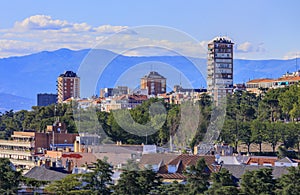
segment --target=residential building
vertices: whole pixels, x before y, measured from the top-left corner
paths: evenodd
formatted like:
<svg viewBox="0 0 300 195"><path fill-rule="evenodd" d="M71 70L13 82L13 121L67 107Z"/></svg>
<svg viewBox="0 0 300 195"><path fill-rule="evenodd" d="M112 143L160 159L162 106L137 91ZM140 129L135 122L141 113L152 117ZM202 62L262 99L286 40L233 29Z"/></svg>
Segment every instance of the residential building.
<svg viewBox="0 0 300 195"><path fill-rule="evenodd" d="M166 78L161 75L158 72L152 71L147 75L146 75L142 78L141 79L140 88L143 89L147 89L148 91L148 95L155 95L166 93Z"/></svg>
<svg viewBox="0 0 300 195"><path fill-rule="evenodd" d="M245 164L250 165L254 165L259 166L257 165L264 166L273 166L275 165L275 161L279 160L278 159L278 157L274 156L250 156Z"/></svg>
<svg viewBox="0 0 300 195"><path fill-rule="evenodd" d="M118 96L114 98L110 99L106 99L106 100L101 102L101 111L103 111L110 112L111 110L126 109L132 109L139 105L141 105L144 101L148 100L148 99L147 95L121 95L123 96Z"/></svg>
<svg viewBox="0 0 300 195"><path fill-rule="evenodd" d="M212 96L216 104L218 104L222 98L225 98L227 94L231 94L233 91L233 47L234 43L226 37L218 37L209 42L208 47L207 78L207 89L208 93Z"/></svg>
<svg viewBox="0 0 300 195"><path fill-rule="evenodd" d="M173 93L168 94L168 102L172 104L180 104L183 102L187 101L191 101L195 102L199 100L202 94L207 92L207 90L206 89L198 88L192 89L194 88L184 88L179 85L175 85L173 89Z"/></svg>
<svg viewBox="0 0 300 195"><path fill-rule="evenodd" d="M283 76L283 77L276 79L273 84L273 88L277 88L289 86L294 84L299 83L300 79L300 76Z"/></svg>
<svg viewBox="0 0 300 195"><path fill-rule="evenodd" d="M38 94L37 95L37 106L46 106L57 103L57 94L56 94L40 93Z"/></svg>
<svg viewBox="0 0 300 195"><path fill-rule="evenodd" d="M246 91L257 94L259 94L264 90L265 90L269 89L273 87L273 83L275 82L275 79L266 78L262 78L260 79L254 79L247 82L246 83Z"/></svg>
<svg viewBox="0 0 300 195"><path fill-rule="evenodd" d="M239 181L242 177L247 171L252 171L257 170L263 168L267 168L264 166L260 166L262 165L257 166L241 164L239 165L235 165L225 164L221 167L229 171L233 176L235 181ZM275 179L279 178L283 175L288 173L288 171L287 167L282 167L274 166L276 167L272 167L272 175Z"/></svg>
<svg viewBox="0 0 300 195"><path fill-rule="evenodd" d="M141 159L139 163L139 167L142 171L142 169L146 169L151 168L153 171L157 172L165 165L166 165L173 160L179 156L178 154L168 153L156 153L154 154L143 154Z"/></svg>
<svg viewBox="0 0 300 195"><path fill-rule="evenodd" d="M45 133L41 133L33 131L23 131L25 132L18 131L14 131L9 140L0 140L0 158L9 158L10 160L16 167L21 168L29 169L34 166L38 156L43 154L46 149L56 150L63 149L67 147L72 147L76 138L77 134L71 134L67 133L66 126L62 123L58 122L53 125L48 125Z"/></svg>
<svg viewBox="0 0 300 195"><path fill-rule="evenodd" d="M100 96L101 98L105 97L109 97L118 96L125 95L129 93L129 90L127 86L118 86L115 88L104 88L100 90Z"/></svg>
<svg viewBox="0 0 300 195"><path fill-rule="evenodd" d="M290 166L296 167L298 166L298 162L297 162L294 160L287 157L283 158L279 160L275 161L275 166L284 167L292 167Z"/></svg>
<svg viewBox="0 0 300 195"><path fill-rule="evenodd" d="M65 73L60 75L57 79L57 87L58 99L58 103L62 103L65 100L69 98L79 98L80 96L80 78L74 72L70 71L66 71Z"/></svg>
<svg viewBox="0 0 300 195"><path fill-rule="evenodd" d="M221 167L221 166L217 164L215 160L215 156L211 155L197 155L181 154L172 160L168 162L167 162L162 166L160 166L157 172L159 176L161 176L163 180L163 182L167 183L171 183L175 181L179 182L183 182L186 181L186 176L184 175L184 171L189 167L193 165L196 165L197 161L201 159L202 158L204 159L207 166L206 170L205 170L207 173L218 172Z"/></svg>

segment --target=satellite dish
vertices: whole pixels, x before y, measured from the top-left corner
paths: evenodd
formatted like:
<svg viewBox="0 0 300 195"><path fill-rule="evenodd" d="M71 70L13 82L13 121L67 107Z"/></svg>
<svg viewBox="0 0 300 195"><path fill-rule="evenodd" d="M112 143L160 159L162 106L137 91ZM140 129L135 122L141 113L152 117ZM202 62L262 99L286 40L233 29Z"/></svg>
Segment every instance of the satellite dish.
<svg viewBox="0 0 300 195"><path fill-rule="evenodd" d="M215 157L217 160L220 159L220 154L216 154Z"/></svg>

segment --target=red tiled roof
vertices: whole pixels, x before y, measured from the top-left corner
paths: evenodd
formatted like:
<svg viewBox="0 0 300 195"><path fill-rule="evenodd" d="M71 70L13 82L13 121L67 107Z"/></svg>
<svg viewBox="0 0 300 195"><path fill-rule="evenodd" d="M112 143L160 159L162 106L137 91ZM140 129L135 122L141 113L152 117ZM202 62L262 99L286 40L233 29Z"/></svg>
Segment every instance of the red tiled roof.
<svg viewBox="0 0 300 195"><path fill-rule="evenodd" d="M204 158L205 161L207 165L211 172L214 172L214 167L212 165L215 161L215 157L210 155L205 155L199 156L201 155L195 155L183 154L181 155L180 155L169 163L167 164L172 165L177 165L181 160L181 162L184 167L184 169L188 166L195 165L200 158Z"/></svg>
<svg viewBox="0 0 300 195"><path fill-rule="evenodd" d="M252 163L258 163L258 165L264 165L262 164L266 163L274 165L276 163L274 162L278 160L278 157L266 156L252 156L247 160L246 164L248 164L248 165Z"/></svg>
<svg viewBox="0 0 300 195"><path fill-rule="evenodd" d="M276 80L267 78L262 78L260 79L254 79L247 82L247 84L254 83L259 83L268 82L272 82Z"/></svg>
<svg viewBox="0 0 300 195"><path fill-rule="evenodd" d="M293 76L289 77L282 77L277 79L276 81L300 81L300 76Z"/></svg>

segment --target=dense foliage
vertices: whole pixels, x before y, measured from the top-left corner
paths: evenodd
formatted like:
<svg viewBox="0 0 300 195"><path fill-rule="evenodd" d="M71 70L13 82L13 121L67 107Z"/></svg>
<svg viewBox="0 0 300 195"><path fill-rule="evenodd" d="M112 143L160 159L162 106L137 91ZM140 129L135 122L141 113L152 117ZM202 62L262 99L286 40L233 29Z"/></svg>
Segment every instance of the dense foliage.
<svg viewBox="0 0 300 195"><path fill-rule="evenodd" d="M16 194L18 189L18 186L22 179L21 172L17 171L14 170L13 166L8 159L2 158L0 158L0 194L5 194L9 195L12 194Z"/></svg>
<svg viewBox="0 0 300 195"><path fill-rule="evenodd" d="M55 181L50 184L32 179L23 177L19 171L15 171L11 165L8 159L0 158L0 190L1 194L16 194L20 183L23 183L29 187L36 189L41 186L46 186L45 190L50 193L57 194L97 194L101 195L118 194L122 195L129 194L176 195L193 195L197 194L218 195L225 195L246 194L248 195L267 194L274 195L272 194L294 195L299 194L300 178L300 167L292 167L288 168L288 173L283 175L279 179L274 179L272 173L272 168L262 168L251 171L246 171L242 177L238 189L236 179L227 170L222 169L218 172L210 174L207 171L207 166L202 158L195 165L188 168L186 173L187 183L185 184L175 182L168 184L163 184L161 177L151 170L141 170L133 169L129 170L125 169L121 175L117 185L112 185L112 169L111 165L104 160L98 160L94 165L94 171L83 174L72 174L67 176L61 180Z"/></svg>
<svg viewBox="0 0 300 195"><path fill-rule="evenodd" d="M247 195L268 194L272 195L275 194L293 195L299 194L300 178L300 167L292 167L288 168L288 173L275 180L272 174L272 168L262 168L251 171L246 171L239 183L240 187L237 186L236 180L228 170L222 168L219 172L208 174L206 165L203 159L199 159L196 165L187 170L186 174L187 180L186 184L175 182L168 184L164 184L159 176L151 170L124 170L120 177L116 185L106 185L104 191L95 191L97 184L95 183L87 183L90 185L83 186L81 181L86 177L85 174L70 175L63 179L50 184L46 189L50 192L58 194L115 194L122 195L133 194L142 195L146 194L157 195L194 195L198 194L213 195L232 195L243 194Z"/></svg>

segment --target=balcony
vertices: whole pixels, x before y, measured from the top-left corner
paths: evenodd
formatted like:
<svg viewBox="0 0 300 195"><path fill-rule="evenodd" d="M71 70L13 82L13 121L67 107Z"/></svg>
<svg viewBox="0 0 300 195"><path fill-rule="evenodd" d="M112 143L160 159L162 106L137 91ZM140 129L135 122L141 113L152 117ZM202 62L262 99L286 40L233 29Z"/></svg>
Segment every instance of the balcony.
<svg viewBox="0 0 300 195"><path fill-rule="evenodd" d="M17 146L21 147L34 148L35 145L34 142L26 142L22 141L6 140L0 140L0 145L3 146Z"/></svg>
<svg viewBox="0 0 300 195"><path fill-rule="evenodd" d="M32 156L34 153L34 151L30 152L32 151L16 150L10 150L0 149L0 154L7 155L17 155L28 156Z"/></svg>
<svg viewBox="0 0 300 195"><path fill-rule="evenodd" d="M35 165L34 161L21 160L15 159L10 159L11 163L12 163L16 166L21 165L25 166L34 167Z"/></svg>

